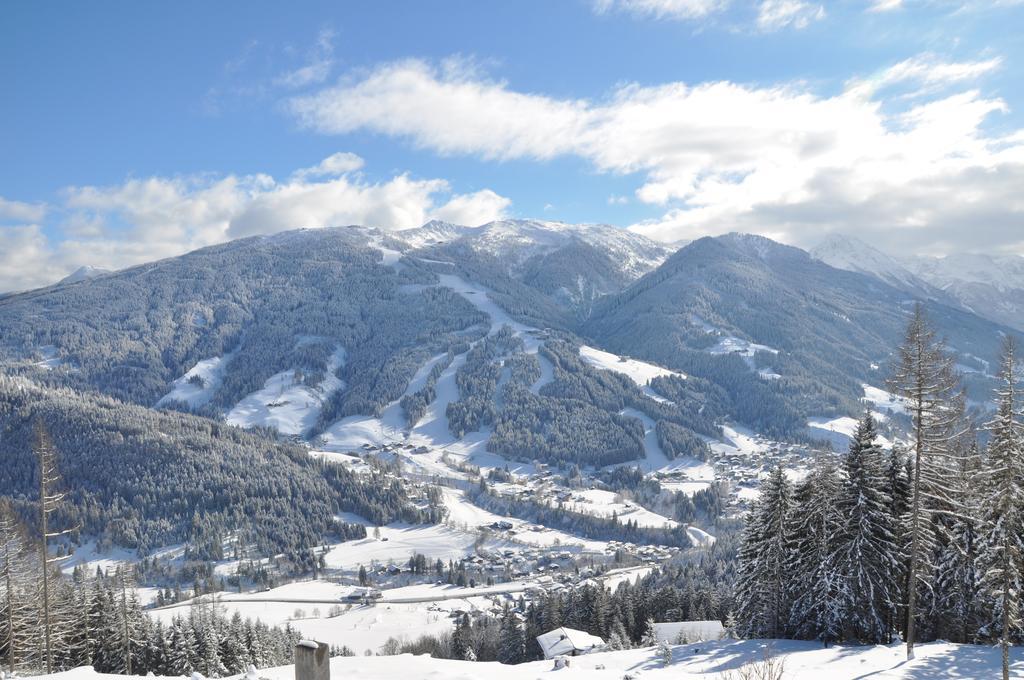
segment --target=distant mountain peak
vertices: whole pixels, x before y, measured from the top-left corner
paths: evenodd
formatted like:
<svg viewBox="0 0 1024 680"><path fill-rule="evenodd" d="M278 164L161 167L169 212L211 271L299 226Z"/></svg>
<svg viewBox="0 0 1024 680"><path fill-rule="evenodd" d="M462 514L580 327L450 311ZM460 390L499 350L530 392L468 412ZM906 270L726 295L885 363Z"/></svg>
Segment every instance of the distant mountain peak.
<svg viewBox="0 0 1024 680"><path fill-rule="evenodd" d="M936 291L928 291L929 286L896 259L857 237L846 234L836 233L827 236L816 246L809 251L812 257L838 269L870 275L901 289L930 295Z"/></svg>
<svg viewBox="0 0 1024 680"><path fill-rule="evenodd" d="M59 285L74 283L94 278L102 275L111 273L111 270L95 267L88 265L83 265L69 275L58 282Z"/></svg>

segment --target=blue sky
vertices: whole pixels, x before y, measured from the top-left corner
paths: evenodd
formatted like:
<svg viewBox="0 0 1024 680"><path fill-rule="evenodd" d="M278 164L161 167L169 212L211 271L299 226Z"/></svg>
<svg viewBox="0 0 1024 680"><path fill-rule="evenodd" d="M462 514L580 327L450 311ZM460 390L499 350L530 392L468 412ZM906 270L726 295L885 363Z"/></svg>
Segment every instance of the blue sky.
<svg viewBox="0 0 1024 680"><path fill-rule="evenodd" d="M734 0L551 0L498 3L452 2L196 3L5 3L0 10L0 77L5 103L0 118L0 291L46 284L82 264L117 268L254 233L359 222L387 229L411 227L433 217L474 224L500 217L608 222L669 242L735 230L754 231L806 247L834 230L862 234L894 253L945 253L964 248L1024 253L1024 90L1019 86L1024 69L1024 4L1017 2Z"/></svg>

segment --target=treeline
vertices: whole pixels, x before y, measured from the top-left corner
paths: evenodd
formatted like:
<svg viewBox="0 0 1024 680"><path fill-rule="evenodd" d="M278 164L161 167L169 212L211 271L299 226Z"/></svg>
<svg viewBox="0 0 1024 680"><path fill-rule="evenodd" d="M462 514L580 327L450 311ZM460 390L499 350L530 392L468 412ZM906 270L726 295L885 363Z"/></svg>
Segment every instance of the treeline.
<svg viewBox="0 0 1024 680"><path fill-rule="evenodd" d="M521 338L515 336L511 328L506 325L476 344L468 352L464 363L456 373L456 383L459 389L459 399L448 404L446 411L450 433L459 438L493 423L498 406L497 401L498 384L505 369L503 358L514 353L522 353L524 344Z"/></svg>
<svg viewBox="0 0 1024 680"><path fill-rule="evenodd" d="M6 672L23 674L64 671L83 666L91 666L101 673L141 675L180 676L198 672L209 678L243 673L250 665L260 668L291 664L299 633L289 628L272 628L258 621L245 620L237 613L229 620L210 602L194 606L167 623L151 617L142 610L130 575L120 569L110 576L100 572L91 577L78 567L70 578L53 571L50 584L49 607L44 610L40 600L38 558L19 553L7 533L4 556L22 568L0 590L0 609L5 625L0 626L0 657Z"/></svg>
<svg viewBox="0 0 1024 680"><path fill-rule="evenodd" d="M635 520L620 521L617 517L606 518L572 511L560 505L550 506L531 500L512 500L491 493L482 479L480 485L467 493L473 503L495 514L512 517L595 540L614 540L641 544L666 545L683 548L691 547L691 543L684 527L666 528L644 527L638 525Z"/></svg>
<svg viewBox="0 0 1024 680"><path fill-rule="evenodd" d="M737 618L740 632L751 637L781 637L887 643L897 634L906 639L911 658L915 641L941 638L956 642L998 642L1004 651L1004 678L1008 673L1008 646L1023 639L1020 602L1024 571L1024 430L1021 420L1018 361L1013 340L1005 340L995 416L986 426L990 438L984 448L964 415L964 401L953 362L918 306L899 352L891 385L912 420L910 457L897 447L883 450L870 413L860 422L842 466L821 457L806 480L794 486L780 467L767 478L745 529L737 583Z"/></svg>
<svg viewBox="0 0 1024 680"><path fill-rule="evenodd" d="M305 549L340 531L335 517L339 510L355 512L380 525L399 519L415 523L436 520L431 511L414 508L402 483L382 467L368 476L356 475L340 465L315 461L300 447L182 413L154 411L93 394L42 388L23 379L0 377L0 455L6 463L0 469L0 486L20 516L34 526L38 505L38 465L33 453L33 422L44 424L53 438L66 499L57 512L58 521L100 541L135 548L141 556L158 547L177 542L187 543L189 560L216 560L224 557L224 545L229 535L237 535L266 555Z"/></svg>
<svg viewBox="0 0 1024 680"><path fill-rule="evenodd" d="M450 366L456 355L468 350L468 345L464 344L449 349L445 356L433 365L425 380L424 386L415 392L402 397L400 404L406 417L407 427L413 428L426 412L428 406L436 399L436 383L445 370Z"/></svg>
<svg viewBox="0 0 1024 680"><path fill-rule="evenodd" d="M711 523L716 522L723 512L728 501L728 490L720 483L711 484L708 488L691 494L667 489L661 485L657 479L647 476L637 467L623 466L601 471L596 478L612 491L623 493L643 507L667 516L682 523L688 523L700 520ZM571 470L567 480L572 485L573 479Z"/></svg>
<svg viewBox="0 0 1024 680"><path fill-rule="evenodd" d="M150 406L169 391L170 384L202 359L232 355L211 407L225 409L258 388L274 373L299 367L314 379L323 372L324 360L301 347L300 339L313 336L346 349L347 359L341 376L351 388L334 396L324 410L325 419L360 413L370 414L401 395L411 376L425 358L472 334L483 335L488 317L448 289L428 287L410 292L401 285L415 280L432 281L431 272L386 266L365 231L346 228L284 233L273 237L244 239L86 281L6 297L0 301L0 360L12 368L16 362L46 384L98 390L126 401ZM53 346L62 366L50 372L29 368L39 348Z"/></svg>
<svg viewBox="0 0 1024 680"><path fill-rule="evenodd" d="M500 616L461 617L453 632L435 636L425 636L410 642L392 645L384 650L396 653L429 654L433 657L514 664L544 658L535 637L559 627L569 627L602 637L612 650L654 645L652 626L655 621L716 620L725 621L733 605L731 585L734 576L729 555L712 550L699 561L661 567L636 582L624 581L611 593L602 582L542 594L528 602L523 597L508 604Z"/></svg>

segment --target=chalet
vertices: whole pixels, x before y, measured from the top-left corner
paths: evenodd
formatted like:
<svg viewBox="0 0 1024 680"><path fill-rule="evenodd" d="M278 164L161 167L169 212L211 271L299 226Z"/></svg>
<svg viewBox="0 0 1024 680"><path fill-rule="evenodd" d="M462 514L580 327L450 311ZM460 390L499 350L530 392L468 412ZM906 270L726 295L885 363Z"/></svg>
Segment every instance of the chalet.
<svg viewBox="0 0 1024 680"><path fill-rule="evenodd" d="M579 630L562 627L538 636L536 639L546 659L552 659L559 656L577 656L601 650L605 647L605 641L601 638Z"/></svg>

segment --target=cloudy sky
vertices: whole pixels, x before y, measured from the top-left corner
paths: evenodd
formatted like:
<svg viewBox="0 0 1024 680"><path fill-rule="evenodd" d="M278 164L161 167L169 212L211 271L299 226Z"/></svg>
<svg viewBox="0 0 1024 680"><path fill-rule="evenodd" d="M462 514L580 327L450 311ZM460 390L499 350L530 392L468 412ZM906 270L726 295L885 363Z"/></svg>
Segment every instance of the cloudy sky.
<svg viewBox="0 0 1024 680"><path fill-rule="evenodd" d="M1020 0L839 0L537 0L466 2L307 2L298 10L277 2L70 3L5 2L0 15L0 292L49 284L81 265L119 268L235 238L299 227L363 224L391 230L416 226L433 218L474 225L505 216L610 223L668 242L733 231L755 232L807 248L832 231L856 234L893 253L945 254L959 250L1024 254L1024 3Z"/></svg>

